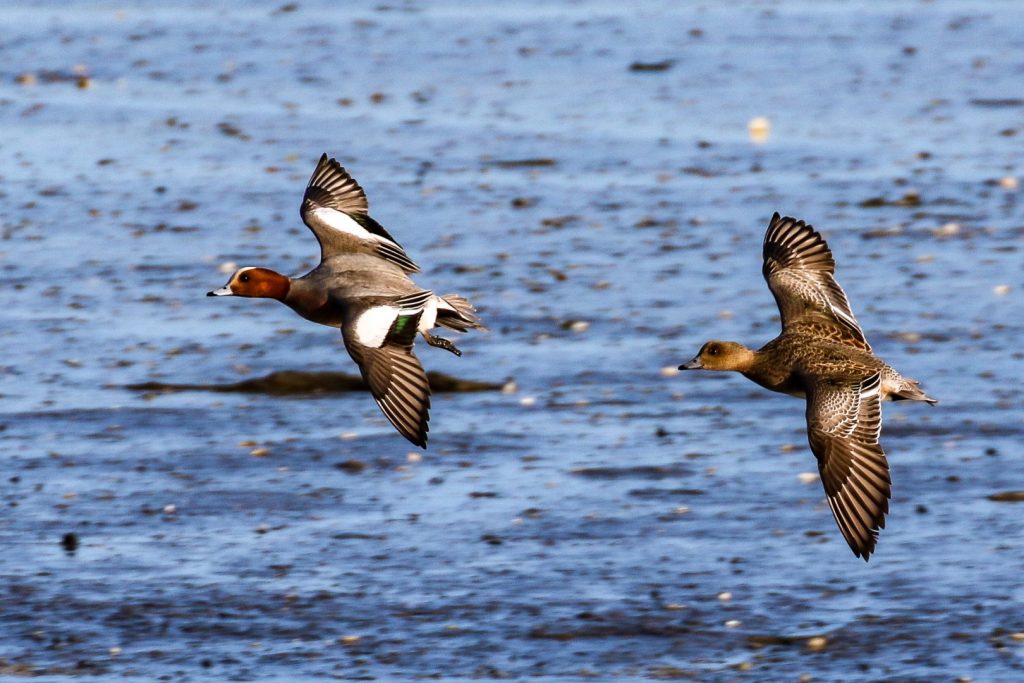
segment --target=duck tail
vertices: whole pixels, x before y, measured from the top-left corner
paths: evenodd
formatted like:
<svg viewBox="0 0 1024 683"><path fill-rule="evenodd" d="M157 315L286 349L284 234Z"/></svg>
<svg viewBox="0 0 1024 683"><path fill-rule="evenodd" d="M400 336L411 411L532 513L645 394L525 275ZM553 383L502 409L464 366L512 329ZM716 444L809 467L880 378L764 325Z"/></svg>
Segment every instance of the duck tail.
<svg viewBox="0 0 1024 683"><path fill-rule="evenodd" d="M446 294L438 298L436 324L461 332L465 332L471 329L486 329L481 323L475 308L466 298L456 294Z"/></svg>
<svg viewBox="0 0 1024 683"><path fill-rule="evenodd" d="M922 401L926 402L930 405L934 405L938 404L938 400L929 396L922 390L918 381L909 379L904 379L898 391L892 393L892 400L909 400Z"/></svg>

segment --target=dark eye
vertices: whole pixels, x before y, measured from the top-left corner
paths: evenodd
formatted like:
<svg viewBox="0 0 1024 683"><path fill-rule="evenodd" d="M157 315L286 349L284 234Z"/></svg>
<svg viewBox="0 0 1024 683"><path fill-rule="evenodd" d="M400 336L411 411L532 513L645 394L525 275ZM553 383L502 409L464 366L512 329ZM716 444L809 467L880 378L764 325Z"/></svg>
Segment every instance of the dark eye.
<svg viewBox="0 0 1024 683"><path fill-rule="evenodd" d="M717 356L719 353L719 349L716 345L715 347L710 347L708 350L708 354L712 356Z"/></svg>
<svg viewBox="0 0 1024 683"><path fill-rule="evenodd" d="M244 274L239 277L240 282L247 282L251 279L250 278L249 274Z"/></svg>

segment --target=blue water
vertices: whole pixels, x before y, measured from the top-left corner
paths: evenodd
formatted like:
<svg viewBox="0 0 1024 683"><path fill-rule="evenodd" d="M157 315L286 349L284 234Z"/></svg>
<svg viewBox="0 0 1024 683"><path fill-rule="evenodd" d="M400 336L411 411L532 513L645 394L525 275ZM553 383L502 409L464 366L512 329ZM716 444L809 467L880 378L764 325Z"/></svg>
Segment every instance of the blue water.
<svg viewBox="0 0 1024 683"><path fill-rule="evenodd" d="M643 3L332 3L307 1L243 6L6 3L0 10L0 267L3 271L0 382L3 511L0 518L0 677L252 680L443 678L813 680L1013 680L1024 672L1021 503L990 501L990 494L1024 490L1021 218L1023 9L1012 3ZM123 388L138 382L227 383L284 370L355 371L335 331L307 323L274 302L205 299L235 265L261 265L296 274L315 264L317 245L298 219L298 201L315 161L323 151L339 158L367 190L372 213L423 267L422 285L469 296L491 330L460 339L464 357L420 349L427 369L515 386L515 391L435 395L428 451L421 454L396 435L365 393L297 398L197 392L154 394ZM760 239L773 210L800 216L822 229L836 256L839 277L875 350L941 400L939 407L886 405L883 438L895 483L890 515L870 564L851 556L816 483L798 479L817 468L806 444L802 404L734 377L664 375L713 337L760 344L777 334L777 311L760 275ZM747 124L760 115L772 123L767 141L753 143ZM671 60L665 71L631 71L630 66ZM59 543L70 532L81 542L73 553Z"/></svg>

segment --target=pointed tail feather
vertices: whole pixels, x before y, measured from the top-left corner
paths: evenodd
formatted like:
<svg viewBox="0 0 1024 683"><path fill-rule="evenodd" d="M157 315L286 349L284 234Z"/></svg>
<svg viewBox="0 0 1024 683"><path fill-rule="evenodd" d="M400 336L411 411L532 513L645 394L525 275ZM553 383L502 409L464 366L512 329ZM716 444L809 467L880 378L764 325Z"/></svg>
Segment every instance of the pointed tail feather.
<svg viewBox="0 0 1024 683"><path fill-rule="evenodd" d="M486 329L481 323L474 306L465 298L457 294L447 294L439 298L437 313L436 324L461 332L465 332L471 329Z"/></svg>
<svg viewBox="0 0 1024 683"><path fill-rule="evenodd" d="M892 400L909 400L922 401L926 402L930 405L936 405L939 401L927 395L920 387L919 383L915 380L904 379L904 383L897 392L893 392L891 396Z"/></svg>

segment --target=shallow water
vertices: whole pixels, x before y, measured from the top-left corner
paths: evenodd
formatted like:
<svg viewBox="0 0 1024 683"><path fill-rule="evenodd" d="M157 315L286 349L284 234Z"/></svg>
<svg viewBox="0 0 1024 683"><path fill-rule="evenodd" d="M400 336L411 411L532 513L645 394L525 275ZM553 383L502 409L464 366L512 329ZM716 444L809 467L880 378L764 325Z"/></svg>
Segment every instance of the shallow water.
<svg viewBox="0 0 1024 683"><path fill-rule="evenodd" d="M1022 8L1010 3L748 3L725 7L653 2L636 11L611 2L455 4L305 2L244 9L9 3L1 10L0 266L4 276L0 411L5 513L0 516L0 675L242 680L446 678L630 679L1011 680L1024 671L1021 504L989 497L1022 489L1022 225L1020 216ZM424 268L421 284L470 296L492 331L461 338L462 358L422 348L427 369L485 382L515 381L516 392L437 394L428 451L414 454L363 393L306 397L128 390L125 385L233 383L283 370L354 371L335 332L306 323L275 303L205 299L236 262L300 273L316 259L315 243L296 215L302 189L320 152L336 155L366 188L374 214ZM759 344L776 334L775 307L759 273L762 232L773 210L803 217L823 230L838 260L838 275L875 350L941 400L939 407L887 404L884 437L894 480L892 511L870 564L851 556L815 483L797 476L816 469L803 433L803 405L734 377L662 375L714 336ZM767 142L752 143L746 124L759 115L772 121Z"/></svg>

